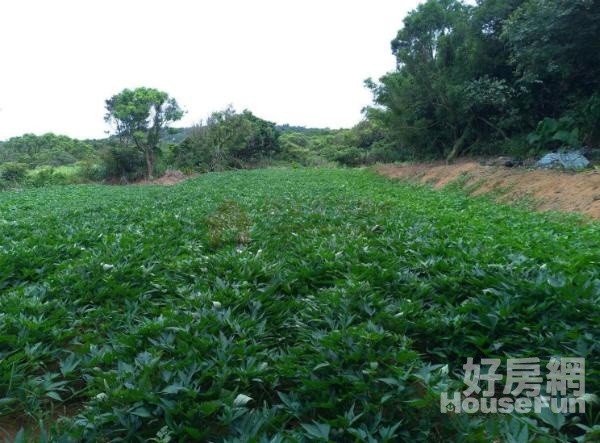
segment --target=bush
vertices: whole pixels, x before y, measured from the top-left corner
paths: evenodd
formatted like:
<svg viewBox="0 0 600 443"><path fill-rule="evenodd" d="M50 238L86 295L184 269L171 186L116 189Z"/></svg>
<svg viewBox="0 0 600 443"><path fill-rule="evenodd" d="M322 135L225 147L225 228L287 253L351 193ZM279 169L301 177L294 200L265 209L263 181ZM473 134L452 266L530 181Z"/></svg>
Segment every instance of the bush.
<svg viewBox="0 0 600 443"><path fill-rule="evenodd" d="M389 163L401 161L406 161L410 159L404 151L398 149L396 146L382 141L374 143L367 155L367 163Z"/></svg>
<svg viewBox="0 0 600 443"><path fill-rule="evenodd" d="M575 127L576 123L572 117L563 117L558 120L547 117L538 123L536 130L528 135L528 139L529 143L540 151L547 149L556 149L560 147L567 147L572 148L581 146L579 134L579 128Z"/></svg>
<svg viewBox="0 0 600 443"><path fill-rule="evenodd" d="M53 168L49 167L42 167L32 171L29 175L27 179L28 185L35 187L40 187L48 185L53 184L54 174Z"/></svg>
<svg viewBox="0 0 600 443"><path fill-rule="evenodd" d="M29 175L27 179L27 184L34 187L40 187L54 185L58 185L71 184L72 182L67 175L63 172L59 172L53 167L44 166L32 171Z"/></svg>
<svg viewBox="0 0 600 443"><path fill-rule="evenodd" d="M362 149L355 147L348 147L340 150L335 153L333 159L342 165L347 166L353 167L361 165L366 163L367 158L366 151Z"/></svg>
<svg viewBox="0 0 600 443"><path fill-rule="evenodd" d="M106 170L104 164L100 164L89 161L79 163L79 175L82 181L89 182L95 182L102 181L106 176Z"/></svg>
<svg viewBox="0 0 600 443"><path fill-rule="evenodd" d="M107 178L117 179L124 182L140 180L145 176L145 162L143 154L135 148L115 146L111 146L103 152L102 156L104 176Z"/></svg>
<svg viewBox="0 0 600 443"><path fill-rule="evenodd" d="M304 166L310 166L312 162L312 158L314 155L308 148L296 145L288 144L282 148L282 151L278 157L282 160L300 164Z"/></svg>
<svg viewBox="0 0 600 443"><path fill-rule="evenodd" d="M28 169L26 165L22 163L12 162L8 162L0 165L0 178L6 182L19 183L23 182L27 174Z"/></svg>
<svg viewBox="0 0 600 443"><path fill-rule="evenodd" d="M236 113L234 109L228 108L223 111L213 113L206 122L192 129L186 139L178 145L170 147L170 158L173 165L179 168L193 168L197 170L222 170L230 168L242 168L253 167L271 159L276 154L280 152L279 133L274 123L263 120L246 110L241 113Z"/></svg>
<svg viewBox="0 0 600 443"><path fill-rule="evenodd" d="M198 126L193 129L188 137L179 144L175 145L173 144L169 146L169 153L170 163L179 169L191 171L206 171L210 170L213 157L209 144L205 141L207 130L202 126Z"/></svg>

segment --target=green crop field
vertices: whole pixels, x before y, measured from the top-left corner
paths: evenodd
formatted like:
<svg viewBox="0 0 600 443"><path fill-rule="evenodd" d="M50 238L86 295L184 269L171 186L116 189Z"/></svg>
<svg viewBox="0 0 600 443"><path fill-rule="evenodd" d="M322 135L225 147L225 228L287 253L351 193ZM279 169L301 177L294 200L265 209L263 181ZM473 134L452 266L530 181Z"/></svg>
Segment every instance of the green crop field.
<svg viewBox="0 0 600 443"><path fill-rule="evenodd" d="M587 393L599 392L600 225L571 218L529 212L463 196L459 191L440 191L394 182L364 170L272 170L206 174L171 187L80 185L0 193L0 426L8 438L62 441L233 441L247 442L316 441L567 441L600 423L597 406L590 404L586 415L461 415L440 413L440 392L463 388L461 370L468 357L539 357L543 363L553 356L586 357Z"/></svg>

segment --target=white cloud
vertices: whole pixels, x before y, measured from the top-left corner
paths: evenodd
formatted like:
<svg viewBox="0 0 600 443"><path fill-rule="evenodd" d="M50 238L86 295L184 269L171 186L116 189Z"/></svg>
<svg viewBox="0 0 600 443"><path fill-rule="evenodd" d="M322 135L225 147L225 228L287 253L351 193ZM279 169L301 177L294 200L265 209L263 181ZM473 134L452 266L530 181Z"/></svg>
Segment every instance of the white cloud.
<svg viewBox="0 0 600 443"><path fill-rule="evenodd" d="M253 0L196 1L188 0L87 0L21 0L0 2L0 40L2 44L0 74L0 140L27 132L40 133L51 131L77 137L102 137L107 127L103 121L104 100L126 87L147 86L162 89L173 95L188 112L182 124L188 125L231 103L238 109L249 108L259 116L278 122L310 126L347 127L359 121L361 108L370 102L370 93L361 84L366 77L377 77L395 66L389 43L401 26L404 15L417 4L417 0Z"/></svg>

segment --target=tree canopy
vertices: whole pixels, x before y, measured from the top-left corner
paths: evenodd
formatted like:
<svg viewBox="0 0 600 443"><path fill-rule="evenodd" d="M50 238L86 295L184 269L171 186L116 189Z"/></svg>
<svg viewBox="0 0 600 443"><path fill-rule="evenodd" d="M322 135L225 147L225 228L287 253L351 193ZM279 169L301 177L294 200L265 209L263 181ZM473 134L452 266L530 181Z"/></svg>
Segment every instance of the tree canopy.
<svg viewBox="0 0 600 443"><path fill-rule="evenodd" d="M106 101L106 112L105 120L114 123L116 127L116 132L123 144L127 145L131 143L144 154L146 165L146 172L147 178L152 177L156 151L159 146L161 131L171 123L181 119L183 112L174 98L170 97L167 93L151 88L140 87L133 90L125 89Z"/></svg>
<svg viewBox="0 0 600 443"><path fill-rule="evenodd" d="M26 164L30 167L35 167L44 165L53 166L59 166L71 164L81 160L85 160L94 158L96 153L91 143L75 139L62 135L58 135L51 133L47 133L42 135L28 134L12 138L1 144L0 145L0 162L16 162Z"/></svg>
<svg viewBox="0 0 600 443"><path fill-rule="evenodd" d="M279 138L280 132L273 123L257 117L248 110L238 113L231 106L222 111L212 113L206 121L195 127L181 144L173 147L172 154L174 161L178 166L191 168L198 167L207 170L220 170L230 167L238 167L255 163L280 151Z"/></svg>
<svg viewBox="0 0 600 443"><path fill-rule="evenodd" d="M397 142L397 148L417 157L445 157L449 160L466 153L494 153L511 149L511 144L519 143L546 118L559 119L571 130L578 128L579 143L598 144L600 115L600 3L587 0L508 0L479 0L475 6L456 0L428 0L407 15L402 28L391 44L392 53L396 56L397 70L385 75L377 82L368 79L367 85L373 91L375 105L366 110L367 118L381 122Z"/></svg>

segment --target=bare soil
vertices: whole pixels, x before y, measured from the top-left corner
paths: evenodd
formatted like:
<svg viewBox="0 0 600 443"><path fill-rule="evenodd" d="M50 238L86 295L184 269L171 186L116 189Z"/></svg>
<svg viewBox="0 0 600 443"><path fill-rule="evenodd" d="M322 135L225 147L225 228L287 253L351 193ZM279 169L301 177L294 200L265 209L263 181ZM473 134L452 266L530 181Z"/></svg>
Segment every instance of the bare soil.
<svg viewBox="0 0 600 443"><path fill-rule="evenodd" d="M502 166L485 166L473 160L466 160L449 165L438 163L425 163L398 165L382 165L376 168L376 172L391 178L431 184L435 188L441 188L460 179L472 195L481 195L493 193L495 200L502 203L510 203L527 199L533 206L535 210L549 211L577 212L600 221L600 170L589 170L575 173L552 170L535 170L524 168L509 168Z"/></svg>
<svg viewBox="0 0 600 443"><path fill-rule="evenodd" d="M199 174L186 175L178 170L167 170L164 175L158 178L150 180L145 179L134 181L129 182L121 180L116 178L108 179L105 183L112 185L161 185L170 186L194 177Z"/></svg>
<svg viewBox="0 0 600 443"><path fill-rule="evenodd" d="M167 185L167 186L176 184L191 177L187 176L178 170L167 170L164 175L159 178L151 180L145 180L135 183L138 184L152 184Z"/></svg>

